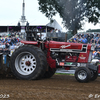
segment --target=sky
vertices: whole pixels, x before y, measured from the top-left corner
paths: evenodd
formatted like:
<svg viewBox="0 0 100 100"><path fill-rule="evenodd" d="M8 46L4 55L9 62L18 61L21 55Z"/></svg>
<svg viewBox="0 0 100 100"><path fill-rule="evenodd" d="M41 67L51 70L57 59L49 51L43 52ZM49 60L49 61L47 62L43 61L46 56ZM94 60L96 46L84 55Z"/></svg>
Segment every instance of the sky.
<svg viewBox="0 0 100 100"><path fill-rule="evenodd" d="M5 25L9 26L10 25L17 25L18 21L20 21L22 13L22 6L23 0L0 0L0 26ZM47 17L45 17L45 15L40 12L39 9L38 1L36 0L25 0L25 15L27 20L30 24L31 25L38 25L36 24L41 25L45 25L49 23L49 21ZM84 30L81 31L85 31L89 29L96 29L100 28L100 24L98 24L95 26L92 24L86 23L83 28ZM62 20L59 16L59 14L57 14L54 18L61 26L62 27L62 31L66 32L67 30L63 27Z"/></svg>

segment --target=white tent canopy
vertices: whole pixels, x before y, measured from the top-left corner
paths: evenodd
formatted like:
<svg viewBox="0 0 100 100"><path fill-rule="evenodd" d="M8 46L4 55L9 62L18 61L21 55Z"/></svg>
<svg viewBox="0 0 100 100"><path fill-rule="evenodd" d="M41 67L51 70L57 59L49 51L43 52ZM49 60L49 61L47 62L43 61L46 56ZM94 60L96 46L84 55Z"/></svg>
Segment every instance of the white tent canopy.
<svg viewBox="0 0 100 100"><path fill-rule="evenodd" d="M46 22L42 20L35 20L32 22L33 21L28 21L30 26L43 26L41 25L51 27L53 28L61 31L62 29L62 28L55 19L51 24L51 21L50 23L48 19L49 24L48 22L48 24L46 23L47 21ZM18 22L16 21L13 22L15 23L5 24L1 24L0 26L9 26L7 27L12 26L17 26Z"/></svg>
<svg viewBox="0 0 100 100"><path fill-rule="evenodd" d="M46 25L47 26L52 27L56 29L61 31L62 29L62 28L55 19L51 24L51 22Z"/></svg>

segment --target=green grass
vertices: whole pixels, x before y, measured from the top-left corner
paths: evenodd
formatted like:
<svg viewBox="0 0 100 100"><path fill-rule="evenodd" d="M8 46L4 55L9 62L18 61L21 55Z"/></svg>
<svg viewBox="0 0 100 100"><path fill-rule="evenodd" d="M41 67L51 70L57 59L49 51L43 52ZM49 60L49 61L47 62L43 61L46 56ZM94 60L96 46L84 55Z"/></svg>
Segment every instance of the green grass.
<svg viewBox="0 0 100 100"><path fill-rule="evenodd" d="M55 75L69 75L74 76L74 74L62 73L55 73Z"/></svg>

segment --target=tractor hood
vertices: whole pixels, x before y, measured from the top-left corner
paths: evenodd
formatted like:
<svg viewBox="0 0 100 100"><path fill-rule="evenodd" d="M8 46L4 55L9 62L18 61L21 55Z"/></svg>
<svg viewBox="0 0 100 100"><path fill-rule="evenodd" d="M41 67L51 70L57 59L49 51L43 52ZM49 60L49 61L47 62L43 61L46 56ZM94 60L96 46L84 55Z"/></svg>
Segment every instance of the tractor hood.
<svg viewBox="0 0 100 100"><path fill-rule="evenodd" d="M55 51L59 50L57 51L62 50L68 50L70 52L75 52L80 51L78 52L84 51L85 52L88 50L86 49L91 50L91 45L89 44L75 43L62 42L50 41L49 44L50 51Z"/></svg>

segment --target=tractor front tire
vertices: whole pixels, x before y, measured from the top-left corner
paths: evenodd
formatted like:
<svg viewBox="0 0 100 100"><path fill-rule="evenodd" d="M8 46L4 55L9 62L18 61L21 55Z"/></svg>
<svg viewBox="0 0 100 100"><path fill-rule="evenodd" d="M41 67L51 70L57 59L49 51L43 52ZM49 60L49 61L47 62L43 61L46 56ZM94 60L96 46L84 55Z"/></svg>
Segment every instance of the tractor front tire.
<svg viewBox="0 0 100 100"><path fill-rule="evenodd" d="M42 51L42 50L37 47L36 47L32 45L25 45L21 47L20 47L14 51L11 57L11 70L14 75L19 79L27 80L38 79L42 78L46 70L47 63L45 55Z"/></svg>
<svg viewBox="0 0 100 100"><path fill-rule="evenodd" d="M89 81L90 81L91 75L91 74L90 70L86 67L78 67L75 72L75 77L78 82L85 83Z"/></svg>

